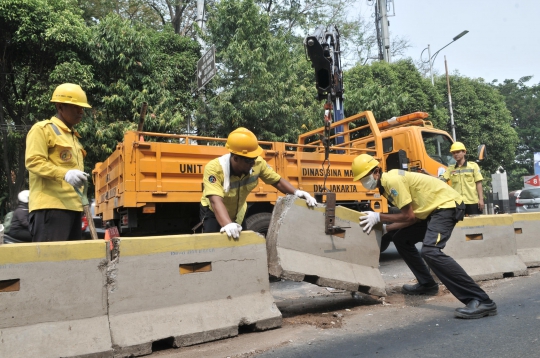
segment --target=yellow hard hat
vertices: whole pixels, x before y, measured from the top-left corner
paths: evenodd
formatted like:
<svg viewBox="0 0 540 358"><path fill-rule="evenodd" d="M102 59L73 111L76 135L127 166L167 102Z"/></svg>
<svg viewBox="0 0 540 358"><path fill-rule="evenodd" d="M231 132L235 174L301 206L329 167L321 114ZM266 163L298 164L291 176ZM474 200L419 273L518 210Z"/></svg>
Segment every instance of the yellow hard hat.
<svg viewBox="0 0 540 358"><path fill-rule="evenodd" d="M379 161L378 161L370 155L366 154L361 154L354 159L352 165L352 171L354 176L353 181L359 180L366 176L370 171L379 165Z"/></svg>
<svg viewBox="0 0 540 358"><path fill-rule="evenodd" d="M79 85L69 83L65 83L58 86L55 90L53 94L50 102L63 103L71 104L87 108L91 108L87 101L87 97L85 93Z"/></svg>
<svg viewBox="0 0 540 358"><path fill-rule="evenodd" d="M261 154L263 150L258 144L256 136L249 130L245 128L241 127L235 130L229 134L225 147L233 154L234 154L250 158L255 158Z"/></svg>
<svg viewBox="0 0 540 358"><path fill-rule="evenodd" d="M459 142L454 142L451 147L450 150L450 152L459 151L463 150L466 151L466 149L463 143Z"/></svg>

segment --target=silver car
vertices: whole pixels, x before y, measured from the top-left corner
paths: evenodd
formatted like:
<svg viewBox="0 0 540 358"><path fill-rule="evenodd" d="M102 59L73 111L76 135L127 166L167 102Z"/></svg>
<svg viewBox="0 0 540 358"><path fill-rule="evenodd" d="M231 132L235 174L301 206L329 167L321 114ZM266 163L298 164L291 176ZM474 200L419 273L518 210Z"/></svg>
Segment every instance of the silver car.
<svg viewBox="0 0 540 358"><path fill-rule="evenodd" d="M540 188L534 188L530 189L523 189L519 195L516 200L516 212L519 213L540 212Z"/></svg>

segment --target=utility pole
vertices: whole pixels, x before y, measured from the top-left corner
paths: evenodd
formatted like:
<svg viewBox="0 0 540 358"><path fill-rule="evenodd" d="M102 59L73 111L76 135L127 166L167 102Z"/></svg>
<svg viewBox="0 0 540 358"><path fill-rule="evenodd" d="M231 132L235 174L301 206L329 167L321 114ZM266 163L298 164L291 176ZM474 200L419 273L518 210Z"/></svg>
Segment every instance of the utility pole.
<svg viewBox="0 0 540 358"><path fill-rule="evenodd" d="M201 30L202 31L203 30L204 22L204 7L205 1L203 0L197 0L197 22L198 26ZM204 41L199 35L197 39L203 49L204 49L205 45Z"/></svg>
<svg viewBox="0 0 540 358"><path fill-rule="evenodd" d="M379 52L378 56L380 61L384 61L390 63L391 61L390 41L389 34L389 22L388 17L395 16L394 4L394 0L375 0L373 1L375 12L375 25Z"/></svg>
<svg viewBox="0 0 540 358"><path fill-rule="evenodd" d="M382 41L383 49L382 49L384 61L390 63L391 61L390 51L389 28L389 23L387 13L387 0L378 0L378 7L380 14L380 20L382 36Z"/></svg>
<svg viewBox="0 0 540 358"><path fill-rule="evenodd" d="M452 135L453 140L456 141L456 137L454 120L452 104L451 94L449 78L446 56L445 57L445 67L447 84L448 94L449 110L451 123Z"/></svg>

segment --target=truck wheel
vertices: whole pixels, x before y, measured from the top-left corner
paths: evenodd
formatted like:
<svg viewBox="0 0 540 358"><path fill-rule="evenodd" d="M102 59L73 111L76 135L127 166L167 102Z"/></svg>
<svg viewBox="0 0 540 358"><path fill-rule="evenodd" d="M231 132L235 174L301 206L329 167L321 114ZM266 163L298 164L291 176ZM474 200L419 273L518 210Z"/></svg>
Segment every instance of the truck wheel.
<svg viewBox="0 0 540 358"><path fill-rule="evenodd" d="M258 213L250 216L245 221L246 230L251 230L260 234L266 237L270 222L272 214L267 212Z"/></svg>

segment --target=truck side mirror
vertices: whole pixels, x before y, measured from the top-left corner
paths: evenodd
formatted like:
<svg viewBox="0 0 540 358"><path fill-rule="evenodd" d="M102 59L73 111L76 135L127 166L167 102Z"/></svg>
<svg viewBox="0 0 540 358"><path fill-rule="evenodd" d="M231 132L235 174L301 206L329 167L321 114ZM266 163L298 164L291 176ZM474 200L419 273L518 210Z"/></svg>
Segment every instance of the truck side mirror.
<svg viewBox="0 0 540 358"><path fill-rule="evenodd" d="M478 146L478 149L477 162L483 161L483 160L487 159L487 149L485 145L486 144L482 144Z"/></svg>

